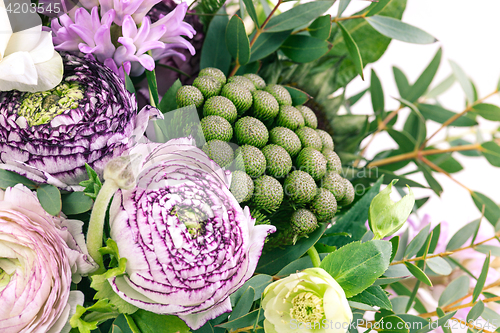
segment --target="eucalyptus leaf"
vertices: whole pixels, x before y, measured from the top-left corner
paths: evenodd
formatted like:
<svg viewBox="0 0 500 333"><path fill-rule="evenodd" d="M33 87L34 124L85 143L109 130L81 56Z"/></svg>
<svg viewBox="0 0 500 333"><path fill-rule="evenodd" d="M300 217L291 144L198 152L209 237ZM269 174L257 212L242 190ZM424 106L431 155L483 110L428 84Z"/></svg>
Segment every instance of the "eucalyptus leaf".
<svg viewBox="0 0 500 333"><path fill-rule="evenodd" d="M242 20L236 15L234 15L229 22L226 28L225 41L226 39L226 46L228 50L232 57L236 60L239 65L244 65L248 63L250 59L250 43L245 30L245 27Z"/></svg>
<svg viewBox="0 0 500 333"><path fill-rule="evenodd" d="M489 141L481 144L482 149L481 153L491 165L498 167L500 167L500 146L494 141Z"/></svg>
<svg viewBox="0 0 500 333"><path fill-rule="evenodd" d="M404 98L413 103L426 92L438 70L440 64L442 53L441 47L440 48L425 70L422 73L415 83L411 87L411 88L408 92L407 96Z"/></svg>
<svg viewBox="0 0 500 333"><path fill-rule="evenodd" d="M54 216L58 216L61 211L62 205L61 199L61 195L59 191L55 186L48 184L41 184L37 189L37 197L40 203L46 212Z"/></svg>
<svg viewBox="0 0 500 333"><path fill-rule="evenodd" d="M333 0L320 0L298 5L272 18L265 27L264 32L278 32L290 30L305 25L324 13L332 6L335 1Z"/></svg>
<svg viewBox="0 0 500 333"><path fill-rule="evenodd" d="M245 315L249 312L253 304L256 293L254 288L250 286L247 287L247 288L239 298L238 301L232 311L230 315L229 320L233 320Z"/></svg>
<svg viewBox="0 0 500 333"><path fill-rule="evenodd" d="M484 303L483 303L480 299L472 308L469 312L466 319L467 319L467 322L474 321L480 317L483 312L485 307Z"/></svg>
<svg viewBox="0 0 500 333"><path fill-rule="evenodd" d="M214 16L210 23L201 52L200 69L203 69L209 67L214 67L219 69L227 75L228 74L231 61L231 56L226 46L225 36L226 30L229 20L224 7L221 7L217 14L220 14Z"/></svg>
<svg viewBox="0 0 500 333"><path fill-rule="evenodd" d="M342 14L350 3L352 1L350 0L340 0L339 2L339 6L338 10L337 17L341 17Z"/></svg>
<svg viewBox="0 0 500 333"><path fill-rule="evenodd" d="M488 273L488 271L490 267L490 254L488 254L483 264L483 266L479 277L474 288L472 296L472 300L473 304L477 300L481 293L485 284Z"/></svg>
<svg viewBox="0 0 500 333"><path fill-rule="evenodd" d="M403 98L407 99L408 94L411 88L411 87L406 76L403 72L402 70L397 67L394 66L393 69L394 78L400 95Z"/></svg>
<svg viewBox="0 0 500 333"><path fill-rule="evenodd" d="M405 265L412 274L414 276L419 280L427 285L432 287L432 283L426 274L417 266L409 262L404 262Z"/></svg>
<svg viewBox="0 0 500 333"><path fill-rule="evenodd" d="M484 205L485 208L484 215L489 222L495 227L497 226L500 219L500 209L498 205L485 195L478 192L472 192L471 195L474 202L479 211L482 211Z"/></svg>
<svg viewBox="0 0 500 333"><path fill-rule="evenodd" d="M387 37L410 43L421 44L431 44L438 40L426 32L418 28L393 18L384 16L375 15L364 19L376 30Z"/></svg>
<svg viewBox="0 0 500 333"><path fill-rule="evenodd" d="M456 250L457 249L464 245L467 240L471 238L479 226L480 222L480 218L469 223L464 226L454 234L448 243L446 249L448 251Z"/></svg>
<svg viewBox="0 0 500 333"><path fill-rule="evenodd" d="M428 104L424 103L419 103L416 105L420 111L425 118L442 124L449 120L452 117L456 115L456 113L448 110L439 105ZM478 125L477 121L465 115L458 118L447 126L468 127Z"/></svg>
<svg viewBox="0 0 500 333"><path fill-rule="evenodd" d="M283 43L291 34L291 30L272 33L264 33L260 34L255 42L251 48L251 53L250 62L254 62L261 59L266 57L274 52L278 50Z"/></svg>
<svg viewBox="0 0 500 333"><path fill-rule="evenodd" d="M385 107L384 94L382 86L380 80L375 72L372 68L371 72L370 83L370 91L372 106L373 110L376 115L380 115L384 111Z"/></svg>
<svg viewBox="0 0 500 333"><path fill-rule="evenodd" d="M312 37L317 38L323 40L327 40L330 36L332 24L331 23L331 16L329 15L325 15L319 17L312 22L307 29L307 30Z"/></svg>
<svg viewBox="0 0 500 333"><path fill-rule="evenodd" d="M384 9L385 7L391 0L380 0L375 3L369 6L369 9L366 15L367 16L372 16L378 13Z"/></svg>
<svg viewBox="0 0 500 333"><path fill-rule="evenodd" d="M451 281L442 293L438 301L439 307L444 307L467 295L469 288L469 278L463 275Z"/></svg>
<svg viewBox="0 0 500 333"><path fill-rule="evenodd" d="M452 74L445 79L425 94L424 96L430 99L434 99L439 96L445 92L456 82L456 77Z"/></svg>
<svg viewBox="0 0 500 333"><path fill-rule="evenodd" d="M246 9L251 18L257 27L259 27L259 23L257 13L254 5L252 0L243 0Z"/></svg>
<svg viewBox="0 0 500 333"><path fill-rule="evenodd" d="M247 291L248 287L252 287L255 292L253 301L260 299L261 295L264 290L273 280L272 276L264 274L258 274L249 279L249 280L235 292L230 296L231 304L234 307L242 295Z"/></svg>
<svg viewBox="0 0 500 333"><path fill-rule="evenodd" d="M412 240L408 245L406 249L404 257L406 258L410 258L417 254L425 243L429 234L430 230L430 224L428 224L423 228L419 232Z"/></svg>
<svg viewBox="0 0 500 333"><path fill-rule="evenodd" d="M82 192L71 192L73 193L63 195L61 196L62 204L62 212L67 215L74 215L83 213L88 211L92 208L93 204L93 200Z"/></svg>
<svg viewBox="0 0 500 333"><path fill-rule="evenodd" d="M493 121L500 121L500 107L496 106L496 105L484 103L480 103L473 106L472 110L476 112L482 117L485 119Z"/></svg>
<svg viewBox="0 0 500 333"><path fill-rule="evenodd" d="M426 261L427 267L435 273L442 276L445 276L450 275L453 269L452 268L447 261L440 257L435 257L431 258Z"/></svg>
<svg viewBox="0 0 500 333"><path fill-rule="evenodd" d="M449 60L450 65L453 71L454 75L456 79L459 83L463 90L466 96L468 103L470 103L474 102L475 98L474 97L474 92L472 84L463 70L458 64L451 60Z"/></svg>
<svg viewBox="0 0 500 333"><path fill-rule="evenodd" d="M0 169L0 187L1 189L5 189L9 187L13 187L18 184L22 184L31 189L32 189L36 188L36 184L32 181L28 179L23 176L11 171Z"/></svg>
<svg viewBox="0 0 500 333"><path fill-rule="evenodd" d="M319 58L325 54L329 51L329 44L325 41L317 38L311 37L304 35L290 35L281 46L280 49L284 54L294 62L303 63L310 62L315 60Z"/></svg>
<svg viewBox="0 0 500 333"><path fill-rule="evenodd" d="M362 292L350 298L349 300L365 304L372 306L376 306L388 310L392 310L392 306L386 293L380 286L371 286L366 289Z"/></svg>
<svg viewBox="0 0 500 333"><path fill-rule="evenodd" d="M344 41L349 52L351 58L358 73L364 81L363 70L363 62L360 51L358 46L347 29L339 22L337 22L337 24L340 28L341 29L344 40Z"/></svg>

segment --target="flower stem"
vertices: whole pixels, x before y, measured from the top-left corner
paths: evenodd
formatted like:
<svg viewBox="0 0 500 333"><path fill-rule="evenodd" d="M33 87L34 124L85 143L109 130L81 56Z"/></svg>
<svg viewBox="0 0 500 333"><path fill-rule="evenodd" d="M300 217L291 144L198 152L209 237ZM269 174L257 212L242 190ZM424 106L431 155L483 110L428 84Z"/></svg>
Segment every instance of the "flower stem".
<svg viewBox="0 0 500 333"><path fill-rule="evenodd" d="M99 250L103 245L103 230L106 213L109 202L119 187L113 179L107 179L104 183L98 194L93 207L89 223L89 226L87 234L87 247L90 255L100 267L94 274L102 274L105 270L103 263L103 258Z"/></svg>
<svg viewBox="0 0 500 333"><path fill-rule="evenodd" d="M317 251L314 245L312 246L311 246L307 252L311 260L314 267L320 267L321 261L321 260Z"/></svg>

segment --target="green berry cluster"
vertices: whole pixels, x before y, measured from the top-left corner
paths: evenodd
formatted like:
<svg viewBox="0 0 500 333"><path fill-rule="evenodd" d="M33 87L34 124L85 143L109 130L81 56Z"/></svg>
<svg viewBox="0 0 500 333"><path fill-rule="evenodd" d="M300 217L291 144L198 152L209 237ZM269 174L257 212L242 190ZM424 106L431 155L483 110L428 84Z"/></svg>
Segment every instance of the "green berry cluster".
<svg viewBox="0 0 500 333"><path fill-rule="evenodd" d="M318 128L318 121L314 111L305 105L294 106L291 95L284 86L273 84L268 85L258 74L248 74L226 78L223 72L215 68L204 68L191 86L182 86L176 94L178 107L194 104L202 114L201 126L207 142L203 148L209 157L221 166L231 169L233 173L230 189L239 203L245 202L257 210L264 212L273 221L273 216L287 209L287 223L278 227L278 231L268 242L280 246L292 244L298 239L314 231L320 223L330 222L335 215L339 206L350 205L354 199L354 189L351 183L340 175L342 168L340 159L334 151L334 142L328 133Z"/></svg>

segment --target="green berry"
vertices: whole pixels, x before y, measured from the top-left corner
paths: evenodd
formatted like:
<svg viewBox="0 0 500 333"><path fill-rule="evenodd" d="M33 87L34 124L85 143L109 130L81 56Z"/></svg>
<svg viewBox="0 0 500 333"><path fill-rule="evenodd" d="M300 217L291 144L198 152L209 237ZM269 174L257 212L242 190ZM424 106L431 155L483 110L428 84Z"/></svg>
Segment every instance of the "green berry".
<svg viewBox="0 0 500 333"><path fill-rule="evenodd" d="M310 174L315 181L319 180L326 174L327 168L327 163L325 158L322 153L315 149L311 147L307 147L302 149L297 158L297 164L300 170L304 171Z"/></svg>
<svg viewBox="0 0 500 333"><path fill-rule="evenodd" d="M281 105L278 115L276 119L276 126L286 127L294 131L298 128L304 126L304 119L301 113L294 107Z"/></svg>
<svg viewBox="0 0 500 333"><path fill-rule="evenodd" d="M221 83L222 86L226 84L226 77L224 73L220 70L216 68L210 67L209 67L202 69L199 73L199 77L206 76L210 76L214 78Z"/></svg>
<svg viewBox="0 0 500 333"><path fill-rule="evenodd" d="M234 159L234 154L233 150L230 145L226 142L221 140L211 140L206 143L202 148L202 149L208 156L211 159L221 167L225 167L229 165Z"/></svg>
<svg viewBox="0 0 500 333"><path fill-rule="evenodd" d="M302 147L299 137L291 130L285 127L274 127L269 133L269 142L278 145L282 147L289 153L292 158L299 153Z"/></svg>
<svg viewBox="0 0 500 333"><path fill-rule="evenodd" d="M355 196L355 192L354 188L352 184L349 180L345 179L344 180L346 188L346 193L343 199L339 201L339 205L344 206L346 206L350 204L354 201Z"/></svg>
<svg viewBox="0 0 500 333"><path fill-rule="evenodd" d="M236 150L237 169L245 171L250 177L255 178L259 177L265 172L266 168L266 159L262 151L255 147L250 145L243 145Z"/></svg>
<svg viewBox="0 0 500 333"><path fill-rule="evenodd" d="M236 107L239 115L240 115L247 111L252 105L253 100L251 92L243 86L237 83L227 83L222 89L221 95L231 100Z"/></svg>
<svg viewBox="0 0 500 333"><path fill-rule="evenodd" d="M328 172L325 176L322 181L321 187L322 187L330 191L335 197L337 201L337 202L341 201L344 197L346 193L346 185L343 178L338 174L333 172Z"/></svg>
<svg viewBox="0 0 500 333"><path fill-rule="evenodd" d="M254 181L254 193L252 199L252 201L258 208L270 211L276 210L281 204L283 200L283 189L280 183L274 178L270 176L265 175L258 178Z"/></svg>
<svg viewBox="0 0 500 333"><path fill-rule="evenodd" d="M201 91L197 88L193 86L186 85L179 88L176 94L176 101L179 108L188 106L194 104L198 109L202 106L204 101L204 97Z"/></svg>
<svg viewBox="0 0 500 333"><path fill-rule="evenodd" d="M323 222L330 221L335 215L337 211L337 202L333 194L328 190L323 188L319 188L316 197L311 201L309 205L309 209L314 213L317 218L319 222Z"/></svg>
<svg viewBox="0 0 500 333"><path fill-rule="evenodd" d="M203 109L203 113L204 117L212 115L220 116L226 119L231 124L235 122L237 118L237 109L231 101L225 97L221 96L215 96L208 99L205 103Z"/></svg>
<svg viewBox="0 0 500 333"><path fill-rule="evenodd" d="M295 132L299 138L301 142L303 147L311 147L319 151L321 151L322 147L322 142L320 137L317 132L313 129L308 127L304 127L297 129Z"/></svg>
<svg viewBox="0 0 500 333"><path fill-rule="evenodd" d="M322 151L331 150L335 149L334 148L334 143L332 138L328 132L318 129L316 129L316 131L320 138L322 143Z"/></svg>
<svg viewBox="0 0 500 333"><path fill-rule="evenodd" d="M292 230L299 236L307 235L315 230L318 226L318 222L316 217L311 211L301 208L303 209L299 209L292 214L290 222L292 226Z"/></svg>
<svg viewBox="0 0 500 333"><path fill-rule="evenodd" d="M256 90L256 88L252 81L249 79L243 76L231 76L227 81L227 83L236 83L241 85L248 89L251 93L252 92Z"/></svg>
<svg viewBox="0 0 500 333"><path fill-rule="evenodd" d="M327 162L327 171L330 172L334 172L340 174L342 169L342 166L341 161L338 155L332 150L323 150L323 154Z"/></svg>
<svg viewBox="0 0 500 333"><path fill-rule="evenodd" d="M253 91L253 116L263 121L276 117L279 111L279 105L275 98L269 93L265 91L259 90Z"/></svg>
<svg viewBox="0 0 500 333"><path fill-rule="evenodd" d="M305 122L305 126L315 129L317 128L318 122L317 118L314 112L309 107L302 105L300 106L296 106L296 108L300 111L304 118Z"/></svg>
<svg viewBox="0 0 500 333"><path fill-rule="evenodd" d="M220 92L222 87L220 82L218 81L214 78L210 76L201 76L203 77L199 77L194 80L193 85L194 86L200 90L203 95L205 99L207 99L211 97L219 95Z"/></svg>
<svg viewBox="0 0 500 333"><path fill-rule="evenodd" d="M263 89L266 87L266 83L259 75L255 74L244 74L243 76L251 80L254 85L256 89Z"/></svg>
<svg viewBox="0 0 500 333"><path fill-rule="evenodd" d="M298 204L310 202L316 195L317 188L314 179L307 173L303 171L297 170L289 174L284 183L284 187L285 193L289 196L291 200Z"/></svg>
<svg viewBox="0 0 500 333"><path fill-rule="evenodd" d="M204 134L205 140L208 141L215 140L230 141L233 135L233 130L231 124L227 120L222 117L213 115L215 116L209 116L202 119L200 123Z"/></svg>
<svg viewBox="0 0 500 333"><path fill-rule="evenodd" d="M292 99L290 94L286 88L280 85L274 84L270 84L264 88L264 90L270 93L275 97L278 102L280 106L285 105L291 106L292 104Z"/></svg>
<svg viewBox="0 0 500 333"><path fill-rule="evenodd" d="M292 167L292 161L290 156L286 150L278 145L271 144L264 147L262 151L266 159L266 169L268 174L276 178L281 178L287 175L290 171Z"/></svg>
<svg viewBox="0 0 500 333"><path fill-rule="evenodd" d="M267 129L265 125L259 120L255 118L247 116L242 118L237 121L234 127L237 141L239 145L248 144L256 147L261 148L265 146L268 140L269 134Z"/></svg>
<svg viewBox="0 0 500 333"><path fill-rule="evenodd" d="M238 203L244 202L248 200L252 197L254 190L254 184L252 179L249 175L242 171L237 170L232 172L230 190L235 197Z"/></svg>

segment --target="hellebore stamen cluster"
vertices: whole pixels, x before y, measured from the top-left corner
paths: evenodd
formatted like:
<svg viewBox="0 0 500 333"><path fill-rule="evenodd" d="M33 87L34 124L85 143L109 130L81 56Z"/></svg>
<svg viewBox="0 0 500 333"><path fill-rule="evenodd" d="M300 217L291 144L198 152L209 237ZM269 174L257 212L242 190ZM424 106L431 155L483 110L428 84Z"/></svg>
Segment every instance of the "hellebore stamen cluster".
<svg viewBox="0 0 500 333"><path fill-rule="evenodd" d="M320 321L324 317L323 303L322 299L310 292L303 292L295 296L292 300L292 307L290 311L290 315L299 322L307 323L311 323Z"/></svg>

